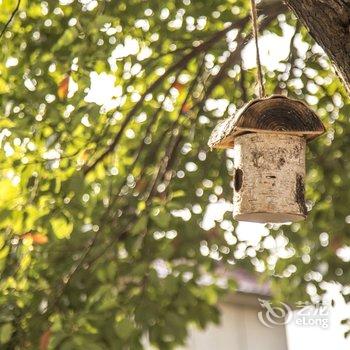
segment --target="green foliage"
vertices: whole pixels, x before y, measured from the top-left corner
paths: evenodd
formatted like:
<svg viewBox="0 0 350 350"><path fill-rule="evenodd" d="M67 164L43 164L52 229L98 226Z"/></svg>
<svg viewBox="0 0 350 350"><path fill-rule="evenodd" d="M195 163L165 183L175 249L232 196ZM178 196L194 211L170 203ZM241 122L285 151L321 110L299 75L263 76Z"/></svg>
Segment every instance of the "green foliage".
<svg viewBox="0 0 350 350"><path fill-rule="evenodd" d="M0 348L6 349L143 349L146 339L158 349L170 349L185 342L190 324L203 328L210 322L219 322L216 300L234 284L217 272L218 265L232 269L233 265L260 272L263 279L270 279L277 298L299 301L310 298L316 302L323 282L335 280L345 286L349 280L348 264L338 257L339 249L349 244L350 193L348 189L350 169L348 146L350 142L349 101L328 60L302 28L292 40L290 55L273 71L266 72L266 89L269 94L282 92L309 102L318 112L328 129L327 134L311 144L308 154L308 180L307 195L312 212L305 223L282 227L272 226L268 235L255 245L237 240L230 212L209 231L202 224L208 205L231 200L232 157L229 152L210 152L206 145L210 133L219 118L232 113L255 93L255 69L242 67L240 54L235 56L226 70L220 70L235 45L235 22L238 39L249 32L249 0L176 1L136 0L121 1L23 0L19 9L0 41L0 233ZM281 35L286 25L295 27L297 21L281 4L263 5L263 10L269 21L266 31ZM15 7L15 1L3 0L0 4L0 25L4 27ZM238 54L246 44L244 40L236 49ZM225 28L231 25L233 30L226 36ZM97 88L93 81L103 78Z"/></svg>

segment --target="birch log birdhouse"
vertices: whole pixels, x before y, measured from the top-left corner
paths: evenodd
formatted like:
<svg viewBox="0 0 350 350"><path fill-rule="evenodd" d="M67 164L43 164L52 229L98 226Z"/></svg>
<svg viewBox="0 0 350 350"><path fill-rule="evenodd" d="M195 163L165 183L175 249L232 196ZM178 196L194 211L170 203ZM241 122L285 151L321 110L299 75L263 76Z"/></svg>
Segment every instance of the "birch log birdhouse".
<svg viewBox="0 0 350 350"><path fill-rule="evenodd" d="M233 200L234 208L233 213L235 220L244 221L270 223L280 223L300 221L307 217L307 209L305 203L305 159L306 143L324 133L325 129L319 118L307 105L302 102L279 95L274 95L268 98L262 98L254 100L245 105L233 116L219 123L214 129L207 144L212 148L234 148L234 193Z"/></svg>

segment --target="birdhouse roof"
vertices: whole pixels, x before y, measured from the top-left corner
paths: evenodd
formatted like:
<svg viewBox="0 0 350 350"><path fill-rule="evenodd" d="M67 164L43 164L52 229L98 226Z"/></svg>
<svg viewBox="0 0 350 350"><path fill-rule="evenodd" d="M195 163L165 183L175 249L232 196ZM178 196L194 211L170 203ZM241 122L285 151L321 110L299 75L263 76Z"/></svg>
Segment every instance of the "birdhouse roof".
<svg viewBox="0 0 350 350"><path fill-rule="evenodd" d="M311 140L325 132L325 128L321 121L314 111L309 108L305 103L297 100L291 99L281 95L272 95L272 97L256 99L246 104L234 115L218 123L214 129L209 139L208 144L211 148L232 148L234 142L234 138L242 134L250 132L267 132L284 133L304 137L308 140Z"/></svg>

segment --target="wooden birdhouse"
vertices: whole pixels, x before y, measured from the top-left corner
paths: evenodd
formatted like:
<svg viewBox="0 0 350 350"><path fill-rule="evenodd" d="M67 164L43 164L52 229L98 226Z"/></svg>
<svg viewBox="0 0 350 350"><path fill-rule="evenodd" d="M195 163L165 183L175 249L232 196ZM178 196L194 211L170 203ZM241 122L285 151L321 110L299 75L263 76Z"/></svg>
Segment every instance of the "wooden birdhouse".
<svg viewBox="0 0 350 350"><path fill-rule="evenodd" d="M233 198L234 210L234 219L241 221L245 221L269 223L279 223L300 221L306 218L307 212L304 195L305 189L305 160L306 142L324 133L325 129L319 118L307 105L302 102L279 95L254 100L242 107L235 115L219 123L212 132L208 144L212 148L234 148L234 194Z"/></svg>

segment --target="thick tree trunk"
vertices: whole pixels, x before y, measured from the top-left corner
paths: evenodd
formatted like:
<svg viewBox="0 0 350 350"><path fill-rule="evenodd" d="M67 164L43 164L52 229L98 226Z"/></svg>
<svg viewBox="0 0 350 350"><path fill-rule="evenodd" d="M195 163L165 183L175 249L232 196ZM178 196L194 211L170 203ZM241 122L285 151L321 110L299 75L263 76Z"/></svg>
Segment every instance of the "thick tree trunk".
<svg viewBox="0 0 350 350"><path fill-rule="evenodd" d="M343 82L350 95L350 0L285 0L286 4L293 10L298 17L308 28L311 35L315 40L324 50L331 60L339 76Z"/></svg>

